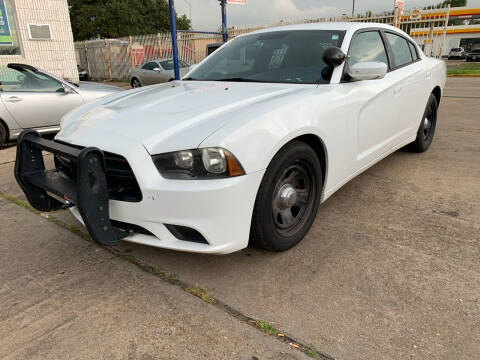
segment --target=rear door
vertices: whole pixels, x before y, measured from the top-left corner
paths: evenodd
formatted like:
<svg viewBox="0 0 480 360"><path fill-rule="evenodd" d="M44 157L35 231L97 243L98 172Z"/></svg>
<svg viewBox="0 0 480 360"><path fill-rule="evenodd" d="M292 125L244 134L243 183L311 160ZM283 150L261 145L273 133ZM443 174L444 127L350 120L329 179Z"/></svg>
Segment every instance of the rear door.
<svg viewBox="0 0 480 360"><path fill-rule="evenodd" d="M415 46L406 38L397 33L389 32L385 32L385 36L387 44L393 64L390 76L394 84L395 105L398 110L395 115L396 119L393 130L394 128L397 143L415 135L417 131L425 109L427 101L427 90L425 84L431 74L425 72L424 65L419 56Z"/></svg>
<svg viewBox="0 0 480 360"><path fill-rule="evenodd" d="M70 92L66 93L62 83L42 73L34 72L25 69L21 71L10 69L8 71L1 74L1 99L8 111L16 121L22 128L34 128L59 125L61 117L70 110L82 104L83 100L79 94L75 92Z"/></svg>

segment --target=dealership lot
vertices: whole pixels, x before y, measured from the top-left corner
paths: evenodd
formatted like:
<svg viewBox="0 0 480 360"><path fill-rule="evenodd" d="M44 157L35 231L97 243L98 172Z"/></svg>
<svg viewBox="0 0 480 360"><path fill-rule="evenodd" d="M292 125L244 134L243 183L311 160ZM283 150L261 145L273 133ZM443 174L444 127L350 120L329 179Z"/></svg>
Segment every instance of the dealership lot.
<svg viewBox="0 0 480 360"><path fill-rule="evenodd" d="M389 359L393 358L472 359L480 352L480 248L479 244L480 216L480 123L480 78L450 78L440 108L436 135L431 149L422 155L398 151L349 183L321 206L315 223L308 235L298 246L284 253L271 253L250 249L226 256L209 256L174 252L122 243L113 254L75 234L78 224L67 211L57 212L51 221L20 206L25 199L12 177L15 146L0 150L0 211L1 217L0 308L0 356L8 358L76 358L102 357L115 359L210 358L305 358L293 346L266 335L217 307L205 303L182 290L182 286L166 284L165 277L149 274L132 263L145 264L186 284L198 285L214 298L246 316L267 322L313 350L342 359ZM76 226L67 230L63 223Z"/></svg>

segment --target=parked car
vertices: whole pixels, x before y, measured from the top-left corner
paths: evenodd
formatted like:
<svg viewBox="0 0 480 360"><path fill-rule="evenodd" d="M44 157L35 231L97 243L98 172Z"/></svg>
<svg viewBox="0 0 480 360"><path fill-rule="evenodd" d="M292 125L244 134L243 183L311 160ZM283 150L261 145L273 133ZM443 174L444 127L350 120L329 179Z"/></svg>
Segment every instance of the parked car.
<svg viewBox="0 0 480 360"><path fill-rule="evenodd" d="M465 52L463 48L462 47L458 47L456 48L452 48L449 53L448 58L448 60L459 59L465 59Z"/></svg>
<svg viewBox="0 0 480 360"><path fill-rule="evenodd" d="M42 70L29 65L12 63L0 70L0 95L1 99L0 108L0 145L10 140L16 139L23 129L35 129L42 133L58 132L61 117L66 113L76 107L93 100L122 90L116 87L87 82L71 83L56 77Z"/></svg>
<svg viewBox="0 0 480 360"><path fill-rule="evenodd" d="M146 62L141 66L136 68L129 76L129 80L132 88L136 88L148 85L163 83L174 80L175 79L173 59L162 59L158 60L150 60ZM180 77L183 77L189 70L189 65L183 61L179 59Z"/></svg>
<svg viewBox="0 0 480 360"><path fill-rule="evenodd" d="M78 74L80 82L81 81L88 81L89 79L88 72L79 65L77 65Z"/></svg>
<svg viewBox="0 0 480 360"><path fill-rule="evenodd" d="M397 28L382 24L354 23L320 23L288 26L262 30L236 37L209 56L180 81L113 95L73 111L64 117L61 130L53 141L43 139L36 132L23 132L19 145L19 159L16 164L16 177L32 206L41 211L50 211L67 206L100 244L114 244L120 239L157 247L203 253L225 254L241 249L251 244L273 251L286 250L301 241L314 221L319 205L350 180L396 150L405 146L417 153L425 152L432 143L437 123L437 110L446 80L445 62L425 56L409 36ZM42 148L56 155L56 169L49 171L31 162L41 158ZM56 194L57 198L50 197L45 191Z"/></svg>
<svg viewBox="0 0 480 360"><path fill-rule="evenodd" d="M479 50L473 51L466 54L466 61L469 62L473 62L480 61L480 48Z"/></svg>

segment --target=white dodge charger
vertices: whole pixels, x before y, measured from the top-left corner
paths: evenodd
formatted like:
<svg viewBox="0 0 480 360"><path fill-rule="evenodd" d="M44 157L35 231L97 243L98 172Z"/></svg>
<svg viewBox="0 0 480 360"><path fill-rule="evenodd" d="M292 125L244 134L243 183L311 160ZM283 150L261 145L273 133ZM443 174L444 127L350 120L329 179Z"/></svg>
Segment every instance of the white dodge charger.
<svg viewBox="0 0 480 360"><path fill-rule="evenodd" d="M301 241L312 225L319 205L347 182L389 154L406 145L415 153L428 150L434 136L438 108L446 78L445 64L441 61L426 57L410 37L398 29L387 25L360 23L322 23L266 29L240 36L230 41L192 70L183 80L116 94L74 110L64 117L60 132L53 141L45 140L35 131L25 131L19 140L15 173L17 180L33 206L43 212L69 207L95 240L103 244L114 244L120 239L152 246L193 252L223 254L239 250L251 244L273 251L286 250ZM55 169L45 169L41 151L49 151L55 155Z"/></svg>

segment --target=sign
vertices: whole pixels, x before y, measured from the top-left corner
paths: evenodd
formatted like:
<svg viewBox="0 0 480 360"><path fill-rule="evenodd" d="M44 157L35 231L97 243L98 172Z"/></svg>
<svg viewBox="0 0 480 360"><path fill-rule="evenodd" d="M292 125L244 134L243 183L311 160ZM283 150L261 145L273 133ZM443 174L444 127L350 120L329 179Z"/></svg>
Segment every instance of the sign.
<svg viewBox="0 0 480 360"><path fill-rule="evenodd" d="M413 9L410 14L410 20L421 20L422 14L421 15L421 10L417 9Z"/></svg>
<svg viewBox="0 0 480 360"><path fill-rule="evenodd" d="M226 0L226 3L232 5L246 5L247 1L248 0Z"/></svg>
<svg viewBox="0 0 480 360"><path fill-rule="evenodd" d="M396 0L395 7L396 8L403 9L405 4L405 1L403 0Z"/></svg>
<svg viewBox="0 0 480 360"><path fill-rule="evenodd" d="M5 0L0 0L0 45L13 45L13 39L10 30L10 26L9 26Z"/></svg>

